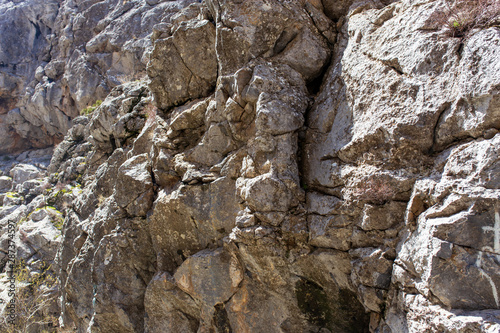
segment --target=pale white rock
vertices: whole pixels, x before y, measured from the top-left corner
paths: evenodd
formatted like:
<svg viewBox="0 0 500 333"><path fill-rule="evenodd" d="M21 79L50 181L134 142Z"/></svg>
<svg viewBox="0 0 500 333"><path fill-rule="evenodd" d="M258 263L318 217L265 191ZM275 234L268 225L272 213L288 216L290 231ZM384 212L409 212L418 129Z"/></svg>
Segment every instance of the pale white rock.
<svg viewBox="0 0 500 333"><path fill-rule="evenodd" d="M31 180L37 178L41 175L41 173L40 169L39 169L33 165L27 164L18 164L10 171L13 181L13 186L18 185L23 183L28 180Z"/></svg>

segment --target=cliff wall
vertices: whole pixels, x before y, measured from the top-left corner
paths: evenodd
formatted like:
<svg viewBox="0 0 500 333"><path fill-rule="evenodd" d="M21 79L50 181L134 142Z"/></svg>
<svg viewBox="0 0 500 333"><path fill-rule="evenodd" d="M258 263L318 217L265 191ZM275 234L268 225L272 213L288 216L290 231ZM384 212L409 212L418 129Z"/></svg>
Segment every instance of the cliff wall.
<svg viewBox="0 0 500 333"><path fill-rule="evenodd" d="M43 2L38 12L24 2L0 2L0 17L12 18L11 10L25 18L23 50L3 47L15 43L2 33L0 105L3 153L59 143L52 152L31 150L3 161L0 182L3 194L1 252L8 254L8 226L15 220L18 225L17 254L35 274L43 261L51 264L50 273L57 276L57 301L50 310L66 326L83 332L497 332L500 328L500 65L500 33L497 14L459 34L444 25L441 17L454 18L446 2L429 0L369 1L204 0L199 1L83 1ZM99 99L104 100L91 114L77 117L79 112ZM496 1L485 9L499 12ZM2 23L1 31L13 31Z"/></svg>

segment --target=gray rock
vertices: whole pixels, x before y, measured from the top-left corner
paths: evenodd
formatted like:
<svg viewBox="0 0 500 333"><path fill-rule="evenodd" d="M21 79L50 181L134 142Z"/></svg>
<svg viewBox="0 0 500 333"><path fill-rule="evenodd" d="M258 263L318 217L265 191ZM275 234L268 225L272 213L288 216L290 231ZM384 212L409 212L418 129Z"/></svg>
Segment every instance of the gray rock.
<svg viewBox="0 0 500 333"><path fill-rule="evenodd" d="M404 213L406 208L406 204L392 201L391 202L382 206L378 206L366 205L363 210L363 216L361 224L361 228L364 230L385 230L390 228L398 224L402 224L404 220Z"/></svg>
<svg viewBox="0 0 500 333"><path fill-rule="evenodd" d="M238 212L233 180L222 178L214 182L197 186L182 186L169 194L164 191L160 192L153 208L154 212L149 223L155 250L158 256L158 265L162 270L171 271L187 257L207 247L219 244L220 240L229 233L235 224L236 216Z"/></svg>
<svg viewBox="0 0 500 333"><path fill-rule="evenodd" d="M308 222L309 230L309 244L313 246L325 248L331 248L346 251L350 249L353 234L352 225L349 226L350 222L341 216L323 217L324 216L311 215Z"/></svg>
<svg viewBox="0 0 500 333"><path fill-rule="evenodd" d="M299 72L308 79L312 79L323 66L330 54L322 37L318 36L312 20L302 8L299 3L288 4L276 3L270 6L261 1L238 3L227 1L208 1L207 3L217 23L217 52L221 75L233 74L253 58L262 57L269 58L274 56ZM314 58L314 62L300 61L309 57ZM228 26L227 22L231 22Z"/></svg>
<svg viewBox="0 0 500 333"><path fill-rule="evenodd" d="M356 259L352 262L353 267L352 276L353 282L356 284L360 283L366 286L382 289L388 289L391 281L392 265L392 261L385 258L385 254L381 249L367 248L353 250L349 253Z"/></svg>
<svg viewBox="0 0 500 333"><path fill-rule="evenodd" d="M0 176L0 192L7 192L12 188L13 180L11 177L7 176Z"/></svg>
<svg viewBox="0 0 500 333"><path fill-rule="evenodd" d="M26 181L31 180L37 178L41 176L41 172L38 168L33 165L27 164L17 164L10 172L10 174L13 180L13 186L19 185L25 182Z"/></svg>
<svg viewBox="0 0 500 333"><path fill-rule="evenodd" d="M207 20L201 21L194 20L183 22L178 26L172 36L166 39L157 40L153 49L148 66L148 74L151 79L150 88L155 98L155 102L158 107L165 110L196 98L207 96L214 86L217 74L217 64L215 52L215 28L212 23ZM198 52L201 48L204 52Z"/></svg>
<svg viewBox="0 0 500 333"><path fill-rule="evenodd" d="M4 2L0 3L0 19L2 30L0 61L2 65L0 76L2 84L0 88L0 111L1 125L7 135L2 138L1 152L10 152L31 147L45 147L60 142L69 128L71 119L76 118L81 110L91 105L97 100L102 99L116 86L143 77L146 72L147 55L152 46L150 38L152 27L159 22L167 21L180 10L190 4L193 0L172 1L148 4L141 1L116 2L108 0L97 3L90 2L78 6L74 2L40 1L25 0L14 3ZM4 114L17 107L21 108L19 113L9 115L6 120ZM16 29L7 28L15 24Z"/></svg>
<svg viewBox="0 0 500 333"><path fill-rule="evenodd" d="M497 135L492 139L461 145L449 152L440 181L426 194L422 191L430 183L422 181L414 190L420 195L415 195L420 202L428 202L433 197L441 194L442 198L427 210L419 210L416 229L408 238L403 245L396 262L413 276L425 276L425 281L415 286L424 293L432 292L446 305L454 308L475 309L494 308L498 306L496 301L497 267L492 261L497 254L495 232L497 216L498 191L495 186L498 176L493 176L497 159L496 144L488 144L498 140ZM426 251L415 247L416 242L429 245ZM483 281L480 289L470 287L478 281ZM467 267L467 277L464 276L460 267ZM419 201L413 200L413 206ZM464 167L468 170L464 174ZM459 297L454 295L464 295Z"/></svg>
<svg viewBox="0 0 500 333"><path fill-rule="evenodd" d="M178 287L195 299L201 302L202 306L209 309L213 309L216 304L226 302L234 295L243 279L243 268L236 257L232 256L220 248L213 251L209 250L202 251L195 254L185 261L176 271L174 275L175 282ZM213 277L207 280L207 276Z"/></svg>
<svg viewBox="0 0 500 333"><path fill-rule="evenodd" d="M338 198L333 196L323 195L317 192L308 192L306 197L307 207L309 212L314 214L323 215L330 215L340 212L340 206L342 202Z"/></svg>
<svg viewBox="0 0 500 333"><path fill-rule="evenodd" d="M107 331L119 330L125 332L135 332L144 330L144 297L147 285L153 276L153 263L154 257L149 237L144 224L145 220L136 219L123 221L121 225L127 233L115 232L109 233L100 240L93 262L93 270L95 287L93 294L96 304L90 325L91 330L101 329ZM131 240L137 240L138 244L131 244ZM79 280L79 275L73 277Z"/></svg>
<svg viewBox="0 0 500 333"><path fill-rule="evenodd" d="M145 82L141 81L137 81L117 86L96 110L92 114L89 124L84 131L84 135L91 136L90 141L101 150L110 153L117 147L124 145L129 138L134 137L138 134L145 122L142 118L140 113L144 112L146 92ZM134 126L134 122L139 119L142 120L138 126Z"/></svg>
<svg viewBox="0 0 500 333"><path fill-rule="evenodd" d="M142 154L129 159L122 164L118 170L114 195L119 206L127 210L128 213L133 216L146 216L146 215L153 203L153 193L151 173L151 165L146 154Z"/></svg>
<svg viewBox="0 0 500 333"><path fill-rule="evenodd" d="M1 115L12 109L9 105L15 105L23 90L34 77L37 67L49 58L51 39L49 35L54 27L54 21L58 11L58 5L56 1L17 1L16 3L3 1L0 5L0 22L2 22L0 44L4 46L0 52L0 62L2 66L0 73L1 81L5 83L0 87L0 97L2 101Z"/></svg>
<svg viewBox="0 0 500 333"><path fill-rule="evenodd" d="M188 153L186 157L187 160L196 163L212 166L220 162L226 154L235 148L234 143L230 135L229 129L222 125L217 124L210 126L202 138L201 142Z"/></svg>
<svg viewBox="0 0 500 333"><path fill-rule="evenodd" d="M437 305L431 303L422 295L418 295L402 292L395 294L393 305L388 310L387 318L381 325L382 329L386 330L406 332L428 330L433 330L437 331L444 330L455 330L459 332L465 332L469 330L480 332L493 332L500 328L500 324L498 320L498 310L469 311L465 310L449 310ZM403 313L396 309L395 304L398 304L407 310Z"/></svg>
<svg viewBox="0 0 500 333"><path fill-rule="evenodd" d="M61 242L61 233L60 229L62 226L63 218L61 213L57 212L50 212L43 218L39 220L29 220L21 224L19 228L19 237L21 241L29 246L45 261L51 263L54 259L59 246ZM30 258L22 258L27 260Z"/></svg>
<svg viewBox="0 0 500 333"><path fill-rule="evenodd" d="M0 227L2 231L0 238L0 249L2 253L2 260L6 260L5 254L8 254L9 245L12 244L12 241L16 241L16 238L12 239L9 235L13 234L8 232L9 228L9 224L17 223L17 222L26 217L26 213L27 207L24 205L9 206L3 205L2 212L0 222ZM12 227L9 229L12 230Z"/></svg>
<svg viewBox="0 0 500 333"><path fill-rule="evenodd" d="M166 272L158 272L150 282L145 297L145 304L147 316L145 322L145 332L161 332L165 330L169 331L190 332L197 332L199 325L198 315L199 311L199 306L190 296L179 289L175 284L175 280Z"/></svg>
<svg viewBox="0 0 500 333"><path fill-rule="evenodd" d="M446 5L441 1L316 1L124 1L79 2L63 1L52 24L50 57L30 62L29 75L19 79L13 68L2 67L3 82L18 104L0 92L0 123L8 137L0 139L12 150L24 144L39 147L61 141L63 132L73 124L51 160L48 180L70 192L59 196L38 194L47 164L41 151L19 154L14 161L0 161L1 176L25 164L34 164L40 175L14 178L16 194L5 195L4 205L27 203L25 208L2 208L2 253L6 247L5 224L28 217L19 227L26 235L18 243L18 256L31 259L34 270L40 255L55 256L48 233L50 209L41 209L47 200L65 208L66 217L54 262L60 283L61 321L81 332L441 332L493 332L498 330L498 208L499 200L498 67L498 27L473 30L463 38L449 37L435 18ZM81 109L92 105L98 98L104 102L88 116L76 117ZM150 78L134 82L148 71ZM0 9L15 6L3 1Z"/></svg>
<svg viewBox="0 0 500 333"><path fill-rule="evenodd" d="M242 184L239 187L241 198L246 201L252 210L267 212L272 211L287 211L290 207L291 201L290 194L285 184L279 179L270 174L266 174L247 180Z"/></svg>

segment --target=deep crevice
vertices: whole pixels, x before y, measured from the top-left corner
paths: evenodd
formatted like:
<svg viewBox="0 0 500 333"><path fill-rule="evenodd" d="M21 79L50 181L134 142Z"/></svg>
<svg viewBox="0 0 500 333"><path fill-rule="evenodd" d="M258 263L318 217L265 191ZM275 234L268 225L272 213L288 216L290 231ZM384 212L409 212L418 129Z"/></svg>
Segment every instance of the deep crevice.
<svg viewBox="0 0 500 333"><path fill-rule="evenodd" d="M213 323L217 330L217 333L232 333L232 330L227 312L224 303L219 303L214 306L215 310L213 317Z"/></svg>
<svg viewBox="0 0 500 333"><path fill-rule="evenodd" d="M315 78L310 81L307 85L307 89L309 94L312 96L317 96L321 89L321 87L323 83L327 72L326 70L322 70L321 74Z"/></svg>
<svg viewBox="0 0 500 333"><path fill-rule="evenodd" d="M433 143L428 153L430 155L431 155L436 152L435 147L437 144L437 135L438 127L444 114L448 110L450 109L451 103L447 102L442 106L440 110L438 110L439 115L438 116L432 132L433 134Z"/></svg>

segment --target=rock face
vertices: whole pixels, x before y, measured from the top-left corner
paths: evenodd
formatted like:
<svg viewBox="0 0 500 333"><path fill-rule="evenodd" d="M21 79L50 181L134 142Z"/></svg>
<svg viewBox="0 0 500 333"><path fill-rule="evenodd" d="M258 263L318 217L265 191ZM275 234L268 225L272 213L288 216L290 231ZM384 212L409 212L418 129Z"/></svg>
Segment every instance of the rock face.
<svg viewBox="0 0 500 333"><path fill-rule="evenodd" d="M34 163L25 156L16 163L1 164L0 190L4 195L0 224L6 229L9 220L25 219L19 228L18 252L32 261L49 260L59 278L60 322L78 332L481 332L500 331L500 88L500 28L486 25L460 38L449 37L435 16L448 7L440 0L362 1L203 0L189 1L62 2L52 28L62 34L49 53L55 56L32 75L41 77L34 89L60 89L60 99L44 95L45 103L33 105L36 93L28 93L6 117L28 120L10 130L28 129L26 139L49 144L67 131L64 140L55 148L50 165ZM55 106L71 101L72 111L90 104L98 97L105 100L88 116L67 113L64 127L51 116L43 127L26 118L46 104L52 113L70 109ZM65 216L60 233L49 221ZM146 72L149 77L128 82ZM36 125L42 132L28 130Z"/></svg>
<svg viewBox="0 0 500 333"><path fill-rule="evenodd" d="M148 53L152 46L150 39L154 25L168 24L170 17L195 0L163 1L144 1L140 0L124 1L113 0L97 1L50 1L25 0L21 1L0 1L1 38L0 65L0 128L4 134L0 140L0 153L10 153L31 147L38 148L49 146L61 141L72 124L72 119L79 115L81 110L104 98L117 85L138 79L145 75Z"/></svg>

